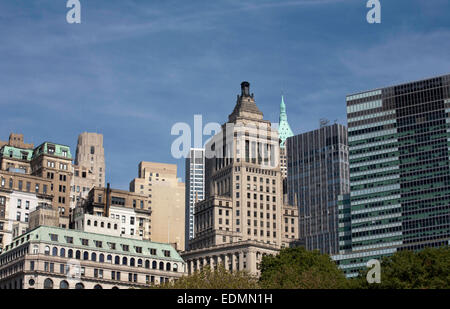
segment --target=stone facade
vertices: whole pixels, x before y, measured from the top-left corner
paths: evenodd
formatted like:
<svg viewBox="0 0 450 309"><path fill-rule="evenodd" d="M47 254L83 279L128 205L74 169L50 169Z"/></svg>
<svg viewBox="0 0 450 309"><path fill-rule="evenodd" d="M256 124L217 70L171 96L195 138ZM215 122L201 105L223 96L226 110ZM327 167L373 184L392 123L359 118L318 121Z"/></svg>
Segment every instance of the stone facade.
<svg viewBox="0 0 450 309"><path fill-rule="evenodd" d="M154 241L174 244L178 250L183 251L185 247L185 184L180 181L177 177L177 166L174 164L169 164L150 162L140 162L138 172L138 177L131 181L130 186L130 191L148 197L148 204L151 208L152 212L152 231L151 240Z"/></svg>

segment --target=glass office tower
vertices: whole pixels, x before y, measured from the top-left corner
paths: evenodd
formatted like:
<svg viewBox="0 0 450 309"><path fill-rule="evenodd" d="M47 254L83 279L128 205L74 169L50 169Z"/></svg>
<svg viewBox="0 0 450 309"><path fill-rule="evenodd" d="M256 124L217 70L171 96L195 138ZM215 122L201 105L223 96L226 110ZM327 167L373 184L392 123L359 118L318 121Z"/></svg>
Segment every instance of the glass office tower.
<svg viewBox="0 0 450 309"><path fill-rule="evenodd" d="M351 95L347 97L348 132L350 175L350 195L340 197L340 255L334 257L349 276L355 276L358 270L364 268L368 260L392 254L399 250L418 250L428 247L437 247L449 244L450 232L450 74L429 79Z"/></svg>
<svg viewBox="0 0 450 309"><path fill-rule="evenodd" d="M185 211L186 211L185 218L186 222L185 223L185 244L187 250L189 247L189 241L195 237L194 230L195 219L194 215L195 203L204 199L205 171L205 150L198 148L191 148L188 157L186 158L185 173L186 175L185 180L186 184Z"/></svg>

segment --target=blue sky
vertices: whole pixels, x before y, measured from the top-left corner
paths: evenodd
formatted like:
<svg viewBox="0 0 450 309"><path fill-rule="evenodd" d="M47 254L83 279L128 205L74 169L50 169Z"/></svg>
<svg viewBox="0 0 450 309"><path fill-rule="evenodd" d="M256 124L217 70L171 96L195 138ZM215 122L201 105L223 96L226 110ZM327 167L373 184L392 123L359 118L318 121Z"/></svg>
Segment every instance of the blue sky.
<svg viewBox="0 0 450 309"><path fill-rule="evenodd" d="M257 103L267 119L278 122L280 95L284 92L290 126L296 134L317 128L321 117L346 123L345 96L352 93L433 76L450 73L450 0L382 0L382 23L374 25L366 22L366 0L144 0L82 0L82 24L66 24L66 0L1 0L0 6L0 140L6 140L10 132L24 133L26 142L37 144L48 141L70 145L74 154L78 134L84 131L103 133L107 168L107 180L116 188L128 189L129 181L136 176L139 161L178 163L180 177L184 177L184 161L171 158L170 147L175 138L169 133L175 122L187 122L193 126L194 114L203 114L203 122L225 122L234 107L241 81L249 81Z"/></svg>

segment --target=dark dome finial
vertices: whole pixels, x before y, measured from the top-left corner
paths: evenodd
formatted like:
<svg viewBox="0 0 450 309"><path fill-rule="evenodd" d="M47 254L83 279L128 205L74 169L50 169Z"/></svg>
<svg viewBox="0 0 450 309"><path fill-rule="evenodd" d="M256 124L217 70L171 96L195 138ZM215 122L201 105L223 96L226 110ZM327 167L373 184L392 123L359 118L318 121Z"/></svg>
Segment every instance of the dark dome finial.
<svg viewBox="0 0 450 309"><path fill-rule="evenodd" d="M246 81L245 81L241 83L241 96L245 97L249 97L250 95L250 83Z"/></svg>

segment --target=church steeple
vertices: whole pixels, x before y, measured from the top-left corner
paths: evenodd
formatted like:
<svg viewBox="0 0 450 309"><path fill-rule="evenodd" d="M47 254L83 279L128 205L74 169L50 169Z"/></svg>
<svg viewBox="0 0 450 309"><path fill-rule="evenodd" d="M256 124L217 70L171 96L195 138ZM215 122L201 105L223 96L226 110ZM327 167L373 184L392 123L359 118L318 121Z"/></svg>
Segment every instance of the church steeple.
<svg viewBox="0 0 450 309"><path fill-rule="evenodd" d="M280 107L279 126L279 137L281 141L280 145L281 149L285 147L285 142L288 137L294 136L294 135L287 120L286 106L284 100L284 96L282 96Z"/></svg>

